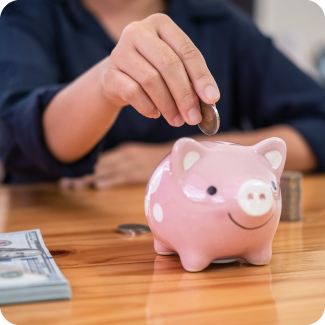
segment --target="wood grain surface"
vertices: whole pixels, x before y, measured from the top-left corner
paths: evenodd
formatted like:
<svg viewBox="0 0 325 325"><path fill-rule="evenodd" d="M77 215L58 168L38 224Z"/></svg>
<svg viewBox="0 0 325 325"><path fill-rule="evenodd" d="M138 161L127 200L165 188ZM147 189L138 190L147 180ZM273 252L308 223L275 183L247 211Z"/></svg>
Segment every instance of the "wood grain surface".
<svg viewBox="0 0 325 325"><path fill-rule="evenodd" d="M264 324L306 325L315 323L323 314L325 307L325 175L306 176L303 182L303 194L304 222L280 224L273 243L273 256L269 266L257 267L237 262L225 265L212 265L203 272L192 274L184 271L177 256L161 257L154 252L152 235L148 234L135 237L128 237L117 232L117 225L125 223L146 223L143 206L145 186L130 187L104 191L87 190L79 191L61 191L54 185L40 185L8 187L0 187L0 233L28 230L37 228L41 230L45 243L65 276L71 283L73 294L72 300L3 306L1 310L6 319L15 325L57 325L142 324L155 325L228 324L257 325Z"/></svg>

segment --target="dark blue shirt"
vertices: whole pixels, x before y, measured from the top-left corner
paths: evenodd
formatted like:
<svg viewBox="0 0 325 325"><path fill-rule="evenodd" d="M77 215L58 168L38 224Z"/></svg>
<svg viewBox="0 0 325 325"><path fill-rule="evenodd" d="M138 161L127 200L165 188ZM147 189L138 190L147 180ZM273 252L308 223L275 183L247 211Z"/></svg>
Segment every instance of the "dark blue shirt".
<svg viewBox="0 0 325 325"><path fill-rule="evenodd" d="M170 127L163 118L156 120L144 118L133 107L125 107L109 132L91 152L77 162L70 164L62 164L54 158L46 146L42 126L42 114L55 94L89 68L111 53L115 45L91 14L83 8L78 0L20 0L11 3L5 8L0 19L0 104L1 156L7 175L7 181L17 183L56 180L62 176L76 177L91 173L100 153L126 141L159 143L199 133L197 126ZM221 117L221 132L234 129L261 128L283 123L290 125L300 132L317 156L319 170L325 170L325 92L313 81L274 48L270 39L263 36L249 19L227 2L220 0L171 0L167 13L191 39L202 53L212 74L219 85L221 98L217 106Z"/></svg>

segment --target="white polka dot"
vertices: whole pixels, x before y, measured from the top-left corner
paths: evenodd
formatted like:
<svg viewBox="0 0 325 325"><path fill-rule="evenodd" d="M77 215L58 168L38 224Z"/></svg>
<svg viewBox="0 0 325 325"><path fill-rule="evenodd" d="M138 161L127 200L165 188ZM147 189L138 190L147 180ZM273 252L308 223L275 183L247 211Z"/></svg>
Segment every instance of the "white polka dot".
<svg viewBox="0 0 325 325"><path fill-rule="evenodd" d="M149 195L147 196L146 194L145 197L144 205L145 211L145 215L148 216L149 204Z"/></svg>
<svg viewBox="0 0 325 325"><path fill-rule="evenodd" d="M149 193L152 194L156 192L160 184L162 177L163 171L163 167L161 166L157 168L151 178L150 183L149 189Z"/></svg>
<svg viewBox="0 0 325 325"><path fill-rule="evenodd" d="M156 203L153 208L153 212L154 218L155 218L157 222L161 222L163 219L163 211L161 206L159 205L161 204Z"/></svg>

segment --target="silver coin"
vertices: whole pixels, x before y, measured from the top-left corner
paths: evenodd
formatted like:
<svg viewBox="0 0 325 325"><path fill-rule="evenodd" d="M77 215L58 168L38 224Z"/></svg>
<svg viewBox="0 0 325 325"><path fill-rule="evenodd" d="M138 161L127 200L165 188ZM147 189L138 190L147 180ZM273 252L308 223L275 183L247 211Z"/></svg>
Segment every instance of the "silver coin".
<svg viewBox="0 0 325 325"><path fill-rule="evenodd" d="M290 182L300 182L302 180L302 176L299 174L288 174L286 175L282 175L281 180L281 181Z"/></svg>
<svg viewBox="0 0 325 325"><path fill-rule="evenodd" d="M281 213L283 215L294 215L301 214L301 209L285 209L287 210L282 210Z"/></svg>
<svg viewBox="0 0 325 325"><path fill-rule="evenodd" d="M283 211L282 210L281 215L300 215L302 214L301 210L297 210L295 211Z"/></svg>
<svg viewBox="0 0 325 325"><path fill-rule="evenodd" d="M214 264L223 264L232 263L239 260L239 258L222 258L224 259L220 258L222 259L217 259L212 261L211 263Z"/></svg>
<svg viewBox="0 0 325 325"><path fill-rule="evenodd" d="M281 182L281 187L282 191L290 191L290 192L295 190L297 191L301 191L301 187L299 183L299 185L289 184L291 185L286 185L282 183Z"/></svg>
<svg viewBox="0 0 325 325"><path fill-rule="evenodd" d="M300 193L302 192L301 187L302 186L283 186L283 184L281 184L281 189L282 193L291 193L300 192Z"/></svg>
<svg viewBox="0 0 325 325"><path fill-rule="evenodd" d="M302 192L296 191L289 192L288 190L288 192L284 191L281 191L282 197L283 198L287 197L294 198L301 198L302 194Z"/></svg>
<svg viewBox="0 0 325 325"><path fill-rule="evenodd" d="M301 183L286 183L281 181L281 183L280 184L282 189L285 190L299 189L300 191L301 187Z"/></svg>
<svg viewBox="0 0 325 325"><path fill-rule="evenodd" d="M291 184L296 185L301 184L301 180L300 178L294 179L281 178L281 179L280 183L283 184L289 184L287 185Z"/></svg>
<svg viewBox="0 0 325 325"><path fill-rule="evenodd" d="M303 219L301 215L293 216L285 216L281 215L281 222L285 221L286 222L293 222L302 221L302 219Z"/></svg>
<svg viewBox="0 0 325 325"><path fill-rule="evenodd" d="M303 219L303 217L301 213L293 213L289 214L281 214L280 220L291 221L302 221Z"/></svg>
<svg viewBox="0 0 325 325"><path fill-rule="evenodd" d="M296 178L300 178L300 180L303 176L304 175L300 172L294 171L284 171L281 176L281 178L287 178L291 179Z"/></svg>
<svg viewBox="0 0 325 325"><path fill-rule="evenodd" d="M285 202L295 202L300 201L298 202L302 201L301 195L285 195L283 196L282 197L282 201Z"/></svg>
<svg viewBox="0 0 325 325"><path fill-rule="evenodd" d="M287 201L287 203L286 201L284 205L284 202L282 205L283 209L287 209L295 207L301 208L301 201Z"/></svg>
<svg viewBox="0 0 325 325"><path fill-rule="evenodd" d="M296 190L301 191L301 186L300 182L299 184L291 184L293 183L286 184L281 182L281 189L284 191L289 191Z"/></svg>
<svg viewBox="0 0 325 325"><path fill-rule="evenodd" d="M282 201L287 202L291 202L291 201L293 202L302 201L302 196L300 195L292 195L286 194L288 195L282 195Z"/></svg>
<svg viewBox="0 0 325 325"><path fill-rule="evenodd" d="M220 117L217 109L215 105L209 104L203 103L205 102L200 101L200 105L202 117L202 122L198 125L201 131L205 134L209 136L211 136L217 133L219 129L220 125Z"/></svg>
<svg viewBox="0 0 325 325"><path fill-rule="evenodd" d="M301 195L285 195L283 196L282 197L282 201L285 202L300 202L301 200Z"/></svg>
<svg viewBox="0 0 325 325"><path fill-rule="evenodd" d="M283 202L282 207L283 205L283 209L284 208L294 207L295 206L300 208L301 206L301 200L293 200L289 201L290 200Z"/></svg>
<svg viewBox="0 0 325 325"><path fill-rule="evenodd" d="M296 181L281 179L280 185L286 187L286 186L293 187L300 187L302 183L301 184L301 180L297 181Z"/></svg>
<svg viewBox="0 0 325 325"><path fill-rule="evenodd" d="M281 191L282 197L300 197L302 196L302 192L300 191L295 190L289 191L282 191L284 190Z"/></svg>
<svg viewBox="0 0 325 325"><path fill-rule="evenodd" d="M139 224L124 224L118 226L118 231L124 234L135 236L134 235L149 233L150 232L150 228L148 226Z"/></svg>
<svg viewBox="0 0 325 325"><path fill-rule="evenodd" d="M283 200L286 199L301 199L302 195L303 194L298 192L290 193L283 193L282 191L281 195Z"/></svg>

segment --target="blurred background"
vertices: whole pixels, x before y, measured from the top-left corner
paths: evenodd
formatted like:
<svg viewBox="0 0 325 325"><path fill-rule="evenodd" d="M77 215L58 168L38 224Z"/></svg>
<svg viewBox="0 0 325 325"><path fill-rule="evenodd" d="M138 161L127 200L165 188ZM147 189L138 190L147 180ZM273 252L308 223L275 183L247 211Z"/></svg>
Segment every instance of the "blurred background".
<svg viewBox="0 0 325 325"><path fill-rule="evenodd" d="M274 44L299 67L313 78L325 88L325 19L324 14L320 7L315 3L308 0L226 0L234 3L242 9L252 18L263 33L269 36L274 40ZM3 178L3 173L0 161L0 183Z"/></svg>
<svg viewBox="0 0 325 325"><path fill-rule="evenodd" d="M239 6L249 14L263 33L271 37L274 41L275 45L297 65L325 87L325 17L323 12L317 4L308 0L228 0Z"/></svg>

